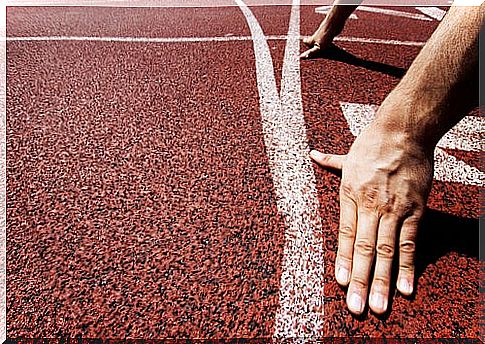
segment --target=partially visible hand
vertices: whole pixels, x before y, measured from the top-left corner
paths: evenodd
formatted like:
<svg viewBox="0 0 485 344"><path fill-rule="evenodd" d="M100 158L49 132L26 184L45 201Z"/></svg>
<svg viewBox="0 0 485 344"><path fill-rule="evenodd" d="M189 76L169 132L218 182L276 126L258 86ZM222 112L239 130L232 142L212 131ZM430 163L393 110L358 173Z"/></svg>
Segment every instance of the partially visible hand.
<svg viewBox="0 0 485 344"><path fill-rule="evenodd" d="M327 35L327 36L320 38L318 42L313 36L308 37L303 39L303 43L305 44L308 49L304 51L304 52L300 54L300 59L304 60L305 59L310 59L315 58L321 55L327 49L332 45L333 36Z"/></svg>
<svg viewBox="0 0 485 344"><path fill-rule="evenodd" d="M300 59L311 59L318 56L322 51L322 49L320 45L315 43L316 44L310 45L312 46L308 45L308 49L304 51L304 52L300 54Z"/></svg>
<svg viewBox="0 0 485 344"><path fill-rule="evenodd" d="M431 185L433 173L433 149L425 150L404 135L386 132L374 122L358 136L347 155L324 154L315 150L310 153L311 158L325 168L342 169L342 178L340 190L340 218L337 256L335 265L336 279L341 286L348 286L347 303L349 310L355 314L362 314L369 294L369 307L377 314L383 314L387 309L389 297L392 263L395 256L399 257L399 269L397 288L404 295L412 295L414 283L414 266L415 240L419 221L425 208ZM375 269L372 277L371 270L375 259Z"/></svg>

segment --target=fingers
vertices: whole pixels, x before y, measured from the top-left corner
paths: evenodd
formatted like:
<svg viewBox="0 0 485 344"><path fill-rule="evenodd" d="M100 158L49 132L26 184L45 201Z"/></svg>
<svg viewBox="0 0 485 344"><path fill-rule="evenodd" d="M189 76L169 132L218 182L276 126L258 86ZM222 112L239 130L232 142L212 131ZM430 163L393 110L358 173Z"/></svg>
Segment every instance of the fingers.
<svg viewBox="0 0 485 344"><path fill-rule="evenodd" d="M391 279L393 256L394 258L396 237L400 223L400 218L391 214L385 215L379 219L377 214L358 211L358 221L353 256L352 274L347 297L347 302L350 312L357 314L362 314L366 302L367 290L370 280L371 269L375 253L376 261L371 290L369 297L369 306L377 315L387 312ZM419 213L405 219L402 224L399 247L399 273L397 285L399 291L404 295L409 295L413 293L414 276L415 239L420 218Z"/></svg>
<svg viewBox="0 0 485 344"><path fill-rule="evenodd" d="M357 229L354 248L352 274L347 297L348 308L352 313L361 314L365 305L372 264L376 254L376 261L371 290L369 297L369 306L377 315L387 312L392 270L392 263L394 258L396 237L400 223L400 218L392 214L385 215L379 219L377 214L363 212L359 210ZM416 214L405 219L402 224L399 247L399 273L397 285L399 291L404 295L409 295L413 293L414 277L415 240L420 216Z"/></svg>
<svg viewBox="0 0 485 344"><path fill-rule="evenodd" d="M419 221L423 213L418 212L412 216L405 219L402 226L399 243L399 270L397 282L397 290L404 295L412 295L414 284L414 274L415 270L414 266L415 248L415 242Z"/></svg>
<svg viewBox="0 0 485 344"><path fill-rule="evenodd" d="M321 51L321 49L319 45L315 45L315 43L311 48L307 50L300 55L300 59L310 59L319 55Z"/></svg>
<svg viewBox="0 0 485 344"><path fill-rule="evenodd" d="M351 279L347 295L347 303L349 310L353 313L358 315L362 313L366 304L370 274L375 254L375 247L379 218L376 213L361 207L358 211L358 219L353 258Z"/></svg>
<svg viewBox="0 0 485 344"><path fill-rule="evenodd" d="M340 170L342 169L342 165L344 160L345 160L346 155L342 155L326 154L320 152L316 150L312 150L310 153L310 157L317 163L321 166L325 168L330 168Z"/></svg>
<svg viewBox="0 0 485 344"><path fill-rule="evenodd" d="M396 233L399 221L397 217L390 215L386 215L381 218L379 224L378 235L376 247L376 262L373 281L369 298L369 306L375 313L380 314L386 312L389 298L390 283L395 246Z"/></svg>
<svg viewBox="0 0 485 344"><path fill-rule="evenodd" d="M346 195L344 191L341 191L340 198L340 219L339 226L338 247L335 272L337 282L343 286L347 286L349 282L352 268L352 262L357 222L357 207L354 201Z"/></svg>

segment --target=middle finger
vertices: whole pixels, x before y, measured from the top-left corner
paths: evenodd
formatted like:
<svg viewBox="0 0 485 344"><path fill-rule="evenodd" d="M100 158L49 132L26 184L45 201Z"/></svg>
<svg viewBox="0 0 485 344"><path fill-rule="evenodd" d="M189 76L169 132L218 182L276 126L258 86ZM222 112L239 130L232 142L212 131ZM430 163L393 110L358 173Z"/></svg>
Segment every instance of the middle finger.
<svg viewBox="0 0 485 344"><path fill-rule="evenodd" d="M377 237L376 254L376 262L374 276L371 289L369 304L370 307L375 313L380 314L384 313L387 309L389 295L390 283L396 236L399 221L397 216L388 214L380 218Z"/></svg>
<svg viewBox="0 0 485 344"><path fill-rule="evenodd" d="M375 248L379 218L377 212L361 208L358 212L358 218L356 238L354 248L354 252L351 279L349 286L347 297L347 304L351 312L360 315L363 311L366 303L369 280L370 273L375 253Z"/></svg>

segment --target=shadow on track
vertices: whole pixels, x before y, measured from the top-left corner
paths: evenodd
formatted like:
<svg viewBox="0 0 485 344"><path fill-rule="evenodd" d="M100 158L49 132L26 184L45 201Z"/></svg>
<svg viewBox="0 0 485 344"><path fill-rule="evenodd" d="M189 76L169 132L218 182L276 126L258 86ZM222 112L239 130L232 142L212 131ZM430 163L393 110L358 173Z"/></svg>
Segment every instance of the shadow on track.
<svg viewBox="0 0 485 344"><path fill-rule="evenodd" d="M379 62L373 61L365 60L356 56L333 44L331 44L328 48L322 51L316 56L313 58L322 58L337 61L364 68L391 76L397 78L402 78L406 72L406 69L399 67L394 66Z"/></svg>
<svg viewBox="0 0 485 344"><path fill-rule="evenodd" d="M416 275L419 279L427 266L435 262L441 257L451 252L455 252L468 257L479 258L479 219L464 218L441 212L435 210L427 209L420 226L418 233L416 244Z"/></svg>
<svg viewBox="0 0 485 344"><path fill-rule="evenodd" d="M425 270L430 264L434 264L438 259L452 252L469 257L479 259L479 220L475 219L459 217L454 215L427 208L419 227L416 242L415 271L415 290L410 297L404 297L414 301L416 294L420 292L416 285L416 281L421 277ZM395 295L398 270L398 263L395 259L393 266L393 274L391 280L391 286L390 295ZM387 319L392 311L392 305L395 298L391 296L388 311L384 314L377 317L382 319Z"/></svg>
<svg viewBox="0 0 485 344"><path fill-rule="evenodd" d="M415 272L415 289L412 295L408 297L401 296L409 300L414 300L416 296L420 291L417 287L416 282L423 274L427 266L434 263L440 258L452 252L455 252L466 257L479 258L479 219L463 218L435 210L427 209L424 215L419 228L416 243ZM398 272L398 262L396 258L394 261L392 272L389 304L387 312L380 315L374 314L378 319L387 320L392 312L394 298L398 293L396 289L396 285ZM367 305L364 313L360 316L353 316L358 320L366 320L369 316L369 309ZM374 269L375 265L372 270L372 275Z"/></svg>

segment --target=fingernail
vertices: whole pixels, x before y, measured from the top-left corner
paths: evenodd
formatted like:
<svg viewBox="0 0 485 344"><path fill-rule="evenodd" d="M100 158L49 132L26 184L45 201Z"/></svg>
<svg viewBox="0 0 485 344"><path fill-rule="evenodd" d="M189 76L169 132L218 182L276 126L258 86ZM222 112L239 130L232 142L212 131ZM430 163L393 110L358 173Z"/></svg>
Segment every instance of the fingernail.
<svg viewBox="0 0 485 344"><path fill-rule="evenodd" d="M373 293L371 296L369 301L372 308L379 310L385 311L387 307L387 302L382 294L377 293Z"/></svg>
<svg viewBox="0 0 485 344"><path fill-rule="evenodd" d="M318 157L320 153L316 150L311 150L310 152L310 156L313 158L317 158Z"/></svg>
<svg viewBox="0 0 485 344"><path fill-rule="evenodd" d="M359 294L353 293L352 293L349 298L348 301L348 306L350 310L356 313L361 313L362 311L362 299Z"/></svg>
<svg viewBox="0 0 485 344"><path fill-rule="evenodd" d="M399 290L404 293L407 294L411 294L412 292L412 287L411 283L409 283L406 279L402 278L399 281L398 286Z"/></svg>
<svg viewBox="0 0 485 344"><path fill-rule="evenodd" d="M342 267L339 267L337 271L337 276L336 274L337 281L341 284L345 284L347 283L350 276L348 275L350 275L348 270Z"/></svg>

